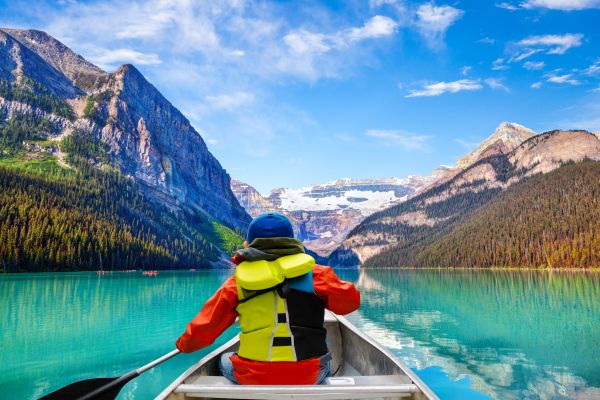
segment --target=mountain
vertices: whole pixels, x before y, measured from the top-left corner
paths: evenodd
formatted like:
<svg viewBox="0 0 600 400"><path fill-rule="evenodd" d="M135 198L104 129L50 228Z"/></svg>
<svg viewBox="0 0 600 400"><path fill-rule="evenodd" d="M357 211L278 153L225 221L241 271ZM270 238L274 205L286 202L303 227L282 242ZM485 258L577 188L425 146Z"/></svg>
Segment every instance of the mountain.
<svg viewBox="0 0 600 400"><path fill-rule="evenodd" d="M329 183L314 185L297 189L282 188L274 189L266 199L248 184L233 180L232 189L240 202L252 216L271 211L277 211L289 217L296 231L297 236L308 248L321 256L325 256L338 247L347 233L368 215L403 201L420 189L429 184L446 172L447 168L442 166L433 171L431 175L426 177L410 176L403 179L395 178L363 180L340 179Z"/></svg>
<svg viewBox="0 0 600 400"><path fill-rule="evenodd" d="M547 173L531 175L516 183L446 231L441 231L424 241L405 243L388 249L367 260L365 267L388 265L418 267L443 266L448 267L477 267L572 268L583 269L600 266L600 207L596 204L600 191L600 161L582 161L561 166Z"/></svg>
<svg viewBox="0 0 600 400"><path fill-rule="evenodd" d="M535 135L535 131L513 122L503 122L498 126L493 134L486 139L472 152L457 161L456 167L463 169L471 165L477 161L484 158L501 153L505 154L511 151L526 140Z"/></svg>
<svg viewBox="0 0 600 400"><path fill-rule="evenodd" d="M156 208L158 221L150 219L143 223L155 224L156 238L149 239L149 245L158 245L162 239L160 232L171 235L174 243L198 240L195 246L215 247L224 244L218 237L236 241L234 231L244 231L251 218L240 205L230 188L230 177L208 150L204 141L186 118L132 65L123 65L113 73L108 73L90 63L44 32L29 30L1 29L0 34L0 165L19 172L14 178L24 183L26 178L45 179L44 174L58 166L73 173L50 175L59 180L79 180L95 174L81 172L91 165L97 173L114 174L133 181L126 188L140 194L139 201ZM160 224L168 219L164 213L171 213L174 218L188 218L192 223L189 231L171 231ZM216 251L210 250L204 264L216 260ZM134 225L147 218L127 220ZM20 176L24 171L33 175L28 177ZM104 177L97 180L101 183L110 178ZM77 192L77 184L70 192Z"/></svg>
<svg viewBox="0 0 600 400"><path fill-rule="evenodd" d="M339 265L354 265L358 264L373 265L377 260L394 259L404 265L414 265L411 260L415 259L417 246L434 246L438 238L453 231L477 210L486 208L488 203L498 197L503 191L522 180L555 170L565 163L578 162L588 159L600 161L600 140L592 134L582 131L553 131L531 137L507 153L499 152L478 160L462 170L457 167L450 177L446 176L408 201L371 215L349 233L343 243L330 257L330 262ZM471 265L477 265L477 259L471 259ZM440 260L444 260L443 255L438 254ZM458 266L437 264L434 266ZM397 257L393 258L390 253L396 253ZM394 261L391 265L400 265Z"/></svg>
<svg viewBox="0 0 600 400"><path fill-rule="evenodd" d="M253 187L236 179L231 179L231 187L232 191L238 200L241 206L253 217L269 212L279 212L280 210L276 206L272 204L270 200L264 197Z"/></svg>
<svg viewBox="0 0 600 400"><path fill-rule="evenodd" d="M25 46L38 55L50 65L60 72L71 81L74 86L84 91L92 91L109 78L109 74L86 60L81 56L77 54L60 42L44 32L36 30L23 30L2 28L2 30L16 39Z"/></svg>

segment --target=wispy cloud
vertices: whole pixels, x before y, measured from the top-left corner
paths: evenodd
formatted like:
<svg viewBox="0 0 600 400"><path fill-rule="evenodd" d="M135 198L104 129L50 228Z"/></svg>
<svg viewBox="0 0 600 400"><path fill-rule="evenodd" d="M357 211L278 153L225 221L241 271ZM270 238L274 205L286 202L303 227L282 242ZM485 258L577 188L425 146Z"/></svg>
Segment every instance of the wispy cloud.
<svg viewBox="0 0 600 400"><path fill-rule="evenodd" d="M432 3L428 3L419 6L416 12L416 26L431 47L438 48L442 46L447 29L463 16L464 11L447 5L437 6Z"/></svg>
<svg viewBox="0 0 600 400"><path fill-rule="evenodd" d="M404 97L424 97L439 96L448 93L456 93L462 91L474 91L482 89L482 85L478 81L470 79L464 79L450 82L438 82L425 85L422 89L416 90L412 90Z"/></svg>
<svg viewBox="0 0 600 400"><path fill-rule="evenodd" d="M579 10L594 8L600 8L600 0L528 0L522 3L521 2L521 7L530 9L533 8L545 8L557 10L562 10L566 11Z"/></svg>
<svg viewBox="0 0 600 400"><path fill-rule="evenodd" d="M580 33L568 33L570 34L556 35L555 34L531 36L517 42L515 46L514 53L510 61L515 62L521 61L537 53L554 54L561 55L567 52L569 49L581 46L584 35Z"/></svg>
<svg viewBox="0 0 600 400"><path fill-rule="evenodd" d="M584 74L590 76L592 76L600 74L600 59L599 59L596 61L587 68L585 69Z"/></svg>
<svg viewBox="0 0 600 400"><path fill-rule="evenodd" d="M496 3L496 7L497 7L511 11L515 11L519 9L519 6L512 3L506 2L499 2L501 3Z"/></svg>
<svg viewBox="0 0 600 400"><path fill-rule="evenodd" d="M251 93L246 92L242 91L240 91L230 94L226 94L214 96L205 96L205 100L212 110L221 110L232 111L241 107L251 105L255 100L255 96Z"/></svg>
<svg viewBox="0 0 600 400"><path fill-rule="evenodd" d="M559 84L566 84L574 86L580 85L580 81L574 78L572 74L567 74L559 75L553 74L549 74L547 75L546 75L548 83L549 82Z"/></svg>
<svg viewBox="0 0 600 400"><path fill-rule="evenodd" d="M542 8L556 10L569 11L600 8L600 0L527 0L520 2L504 2L496 3L496 6L511 11L515 11L521 9L531 9Z"/></svg>
<svg viewBox="0 0 600 400"><path fill-rule="evenodd" d="M460 69L460 73L464 76L468 76L472 69L472 67L470 66L464 66Z"/></svg>
<svg viewBox="0 0 600 400"><path fill-rule="evenodd" d="M504 84L502 79L496 78L488 78L483 81L492 89L495 90L502 90L508 92L511 90L505 85Z"/></svg>
<svg viewBox="0 0 600 400"><path fill-rule="evenodd" d="M327 65L327 60L323 61L320 57L330 53L345 51L353 45L366 40L381 38L395 34L399 24L387 16L376 15L359 27L348 28L328 34L301 29L290 32L283 37L283 42L287 47L287 55L278 61L278 65L284 70L292 71L311 80L319 79Z"/></svg>
<svg viewBox="0 0 600 400"><path fill-rule="evenodd" d="M479 43L489 44L493 44L497 41L494 38L486 37L483 38L477 41Z"/></svg>
<svg viewBox="0 0 600 400"><path fill-rule="evenodd" d="M505 61L507 61L503 58L498 58L492 62L492 70L498 71L501 70L506 70L510 68L509 66L505 64Z"/></svg>
<svg viewBox="0 0 600 400"><path fill-rule="evenodd" d="M313 32L301 29L287 34L283 39L285 43L293 53L301 55L314 55L323 54L336 49L341 49L347 47L350 43L359 41L387 36L394 34L398 24L390 18L385 16L376 15L366 22L363 26L351 28L328 34Z"/></svg>
<svg viewBox="0 0 600 400"><path fill-rule="evenodd" d="M407 150L418 150L425 151L429 149L427 142L430 138L430 136L413 134L402 130L368 130L366 135L380 140L383 144L390 146L397 146Z"/></svg>
<svg viewBox="0 0 600 400"><path fill-rule="evenodd" d="M523 68L524 68L528 70L537 70L541 69L545 67L545 63L543 61L537 62L528 61L523 64Z"/></svg>
<svg viewBox="0 0 600 400"><path fill-rule="evenodd" d="M530 85L530 87L533 89L540 89L542 86L542 82L535 82Z"/></svg>
<svg viewBox="0 0 600 400"><path fill-rule="evenodd" d="M153 53L144 53L130 49L122 48L113 50L103 49L98 49L89 57L92 62L105 69L111 69L116 66L128 63L140 65L154 65L159 64L162 62L157 54Z"/></svg>

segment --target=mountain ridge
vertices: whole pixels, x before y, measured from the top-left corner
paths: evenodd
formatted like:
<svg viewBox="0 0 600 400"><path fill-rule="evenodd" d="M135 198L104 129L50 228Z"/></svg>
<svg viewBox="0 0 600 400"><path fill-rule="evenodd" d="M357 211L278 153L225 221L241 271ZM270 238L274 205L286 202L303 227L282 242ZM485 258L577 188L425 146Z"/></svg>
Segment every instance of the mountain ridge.
<svg viewBox="0 0 600 400"><path fill-rule="evenodd" d="M146 186L148 194L155 200L163 203L173 209L190 208L213 215L230 227L244 229L250 219L231 191L229 176L208 150L204 141L187 119L132 65L126 64L109 74L94 66L52 37L40 31L7 29L0 32L5 39L4 71L13 78L8 81L17 83L27 77L45 87L58 79L62 83L69 82L70 90L54 90L53 94L70 106L74 112L73 117L60 119L50 113L4 102L4 110L10 115L17 113L38 113L41 117L56 121L56 132L46 135L52 140L59 140L77 131L83 131L93 140L101 141L109 146L108 157L124 174L134 176ZM43 70L43 74L28 75L29 69L34 71L38 67ZM78 79L85 82L82 86L86 91L74 86ZM44 57L56 66L51 65L31 49L41 52ZM91 74L102 78L92 80L86 78ZM58 70L55 66L71 76L74 82ZM18 36L20 40L14 39L8 32ZM8 46L19 51L6 51ZM58 53L66 54L63 58ZM11 68L18 65L22 68Z"/></svg>
<svg viewBox="0 0 600 400"><path fill-rule="evenodd" d="M508 153L499 153L477 161L465 169L455 172L450 179L442 179L407 202L374 214L367 218L350 232L342 244L330 257L332 263L342 265L354 265L366 262L370 259L395 247L428 240L450 229L474 211L487 203L509 187L525 178L553 171L565 163L583 161L587 159L600 160L600 139L586 131L550 131L527 139Z"/></svg>
<svg viewBox="0 0 600 400"><path fill-rule="evenodd" d="M345 235L362 220L372 213L403 201L422 187L430 183L446 172L447 166L435 168L431 175L424 177L413 175L403 178L357 179L344 178L321 184L317 184L296 189L282 188L273 189L267 197L262 196L257 190L245 183L238 181L232 181L232 188L240 202L253 217L264 212L279 212L289 217L298 238L304 242L305 246L320 256L326 256L338 246Z"/></svg>
<svg viewBox="0 0 600 400"><path fill-rule="evenodd" d="M170 103L133 65L125 64L112 73L106 73L69 49L62 43L41 31L0 29L0 163L7 182L17 188L24 185L43 192L43 185L61 184L73 199L86 187L85 176L93 176L94 190L104 190L115 198L121 195L103 186L112 179L133 181L122 189L132 192L113 200L121 203L133 198L130 209L115 214L114 203L107 199L97 207L111 207L90 212L90 222L103 228L97 234L103 237L118 226L130 230L127 248L120 249L123 259L148 266L152 259L136 257L129 251L139 245L135 235L144 235L140 246L148 254L154 254L154 267L183 267L192 262L199 266L225 265L227 259L225 251L232 251L230 244L241 245L239 234L246 229L251 218L240 205L230 188L230 177L211 153L200 135L181 112ZM106 255L104 244L88 242L76 251L94 259L80 259L80 267L99 267L96 252ZM18 248L35 258L20 257L20 253L11 255L16 270L27 270L38 262L43 247ZM75 201L56 201L50 211L58 213L78 212L79 203ZM55 238L54 247L74 249L70 235L81 235L77 230ZM27 225L35 223L22 218L20 232L28 232ZM29 246L37 246L34 238L20 238ZM139 228L140 224L149 224L150 233ZM186 255L172 256L178 249L183 249ZM172 221L177 218L183 219L179 228ZM5 233L15 239L10 225ZM0 220L0 228L5 229L4 222L4 215ZM22 202L31 202L27 197L21 197ZM54 229L51 223L46 229Z"/></svg>

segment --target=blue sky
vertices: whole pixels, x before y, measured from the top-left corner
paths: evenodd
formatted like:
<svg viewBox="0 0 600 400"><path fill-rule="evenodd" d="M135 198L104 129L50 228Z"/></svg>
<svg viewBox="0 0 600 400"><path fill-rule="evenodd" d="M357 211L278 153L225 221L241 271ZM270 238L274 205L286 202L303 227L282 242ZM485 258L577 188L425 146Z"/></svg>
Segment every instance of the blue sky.
<svg viewBox="0 0 600 400"><path fill-rule="evenodd" d="M452 164L490 134L501 121L511 120L541 132L558 128L600 131L600 0L414 1L397 0L345 1L284 1L270 2L235 0L209 1L40 1L0 0L0 26L43 29L94 63L111 72L122 63L132 63L186 115L208 143L210 149L232 176L248 182L265 194L274 187L297 187L344 177L369 178L426 174L440 164Z"/></svg>

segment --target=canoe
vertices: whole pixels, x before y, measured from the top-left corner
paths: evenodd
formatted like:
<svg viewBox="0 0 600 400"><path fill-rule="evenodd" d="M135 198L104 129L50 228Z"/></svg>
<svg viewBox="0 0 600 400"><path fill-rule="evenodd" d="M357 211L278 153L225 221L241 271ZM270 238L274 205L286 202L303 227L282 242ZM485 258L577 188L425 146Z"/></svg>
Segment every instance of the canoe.
<svg viewBox="0 0 600 400"><path fill-rule="evenodd" d="M439 400L437 396L403 363L377 343L359 330L345 318L326 311L325 320L328 347L332 355L332 366L333 376L326 379L326 383L319 385L239 385L233 384L219 373L218 363L221 353L236 351L239 345L239 337L235 338L204 357L171 383L156 399L161 400L213 399L319 399L323 400L344 399L392 399Z"/></svg>

